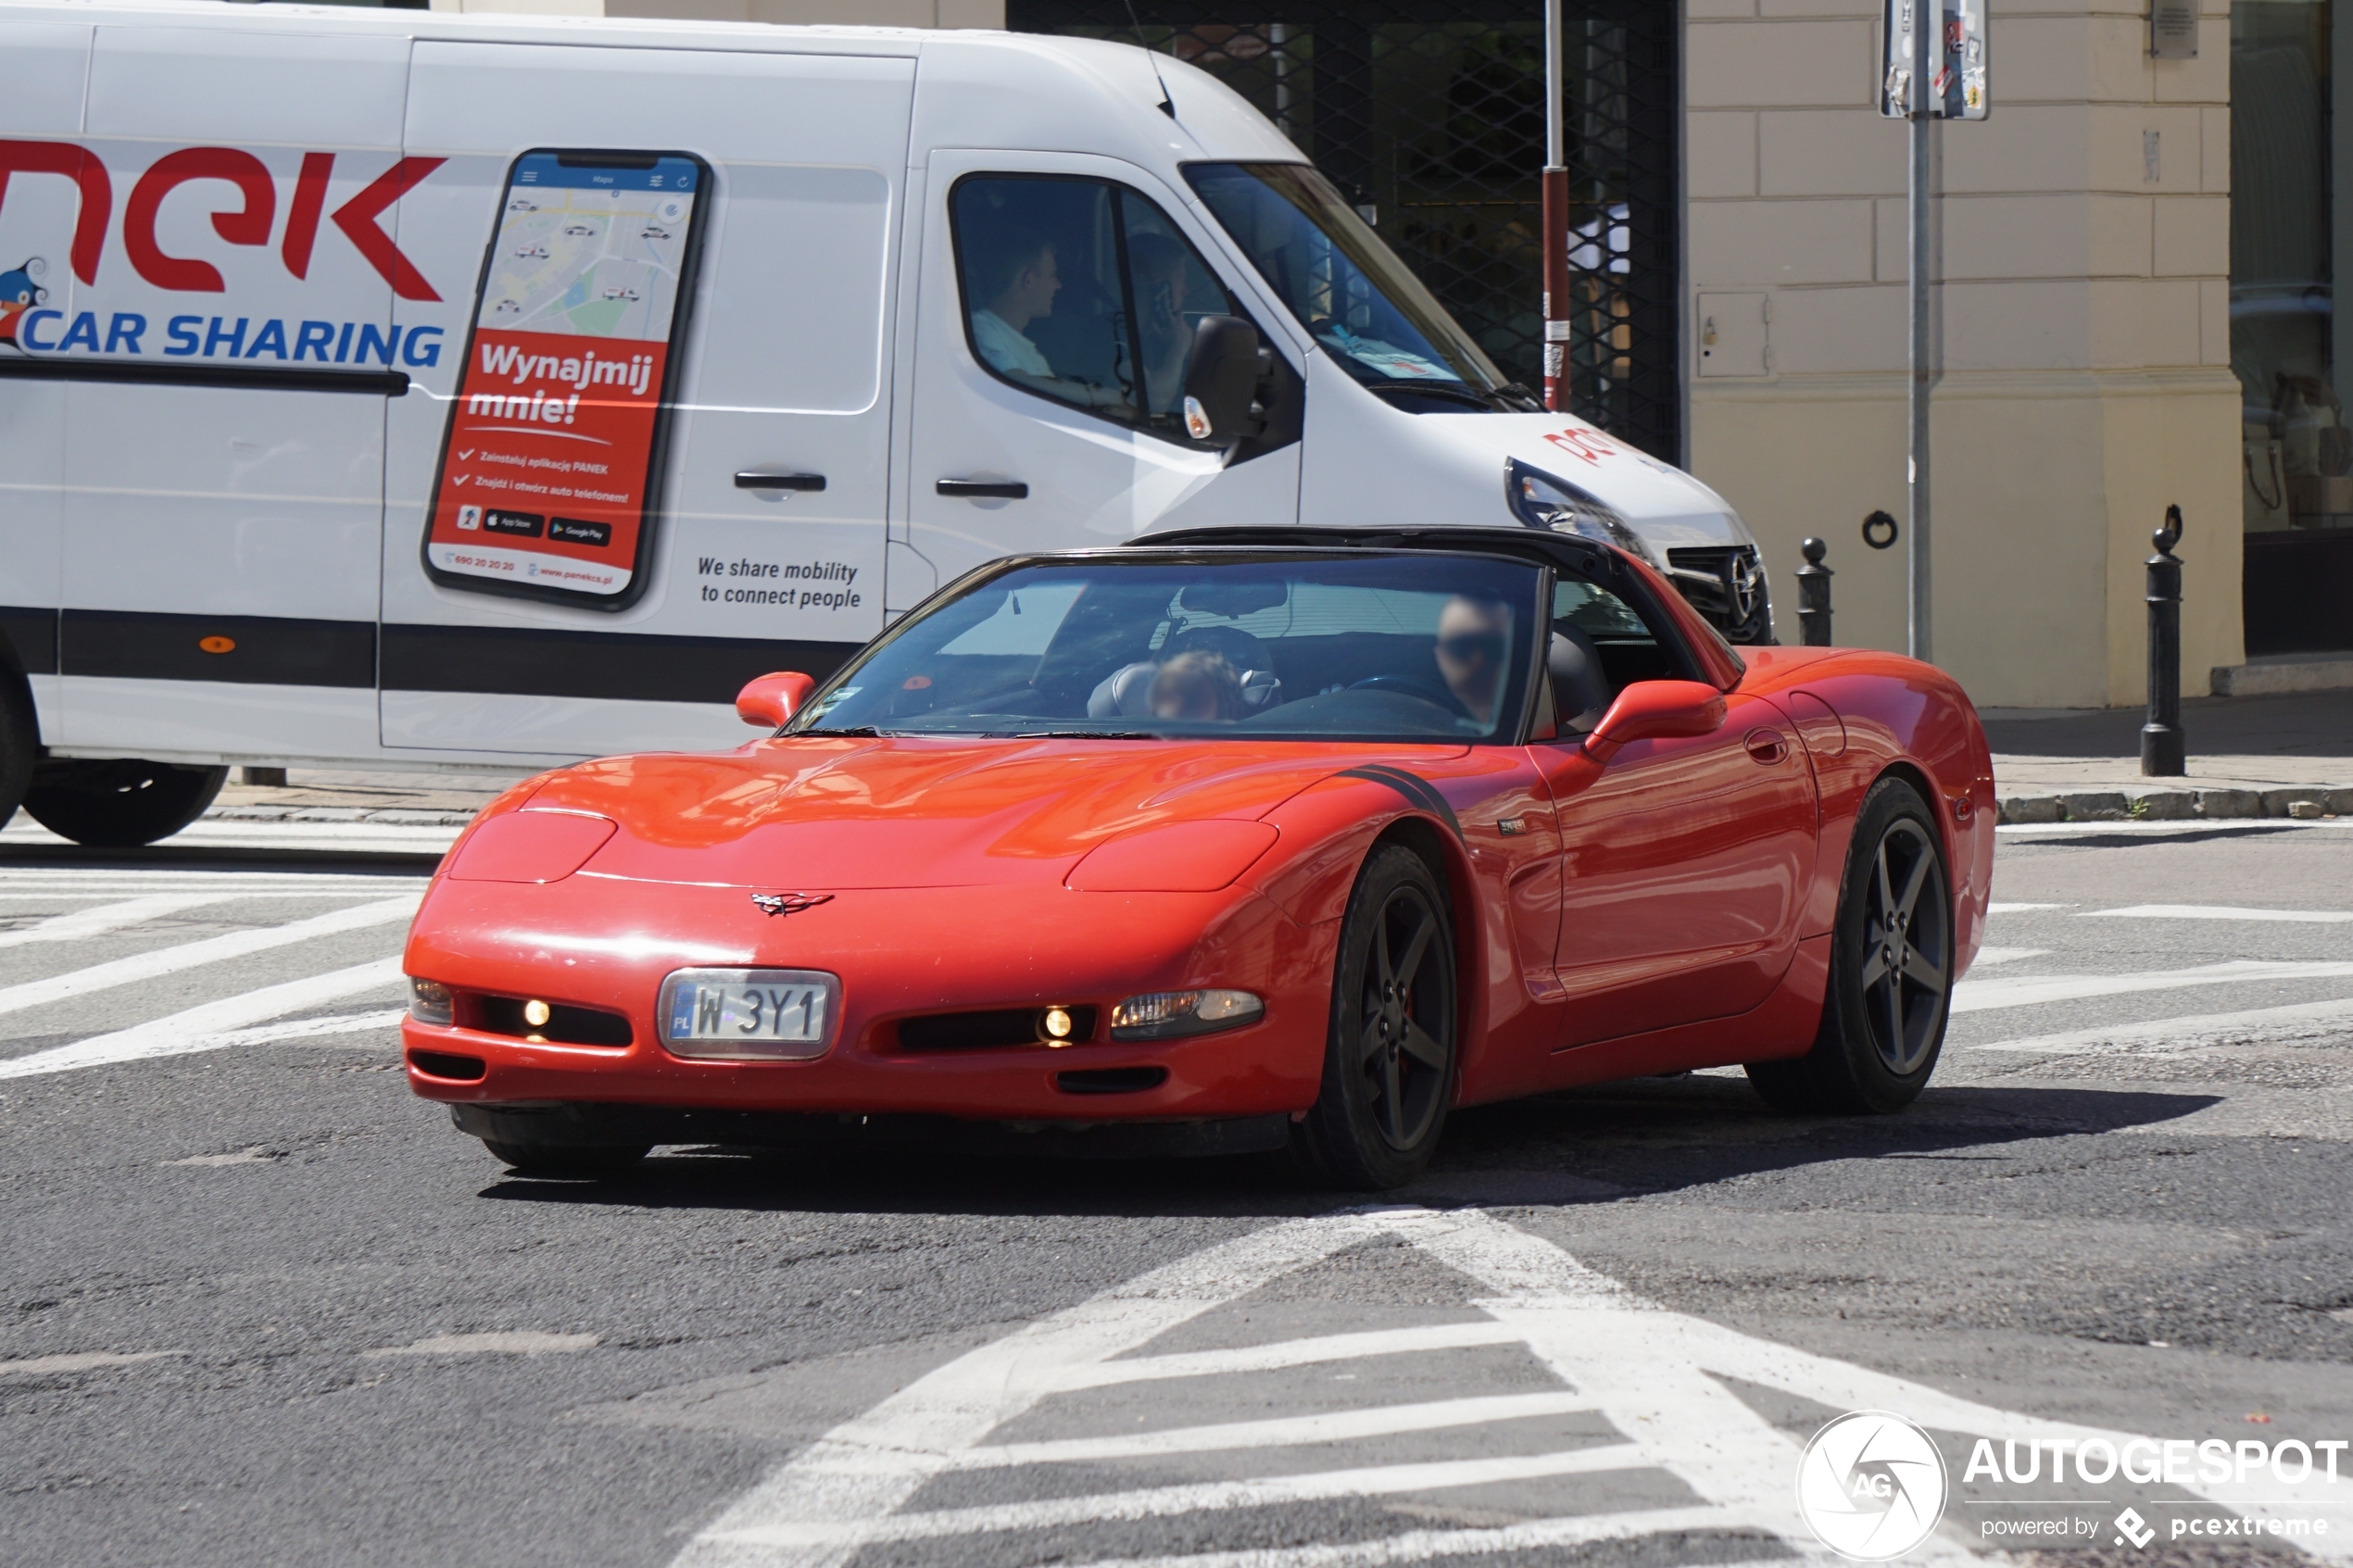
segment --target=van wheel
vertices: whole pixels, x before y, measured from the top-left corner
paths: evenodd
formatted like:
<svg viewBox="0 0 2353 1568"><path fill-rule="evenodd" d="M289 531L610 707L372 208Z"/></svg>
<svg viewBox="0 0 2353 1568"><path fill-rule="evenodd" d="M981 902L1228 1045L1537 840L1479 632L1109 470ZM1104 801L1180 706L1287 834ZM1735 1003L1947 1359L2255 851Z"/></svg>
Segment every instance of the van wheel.
<svg viewBox="0 0 2353 1568"><path fill-rule="evenodd" d="M1293 1126L1293 1157L1311 1178L1329 1186L1374 1192L1401 1185L1423 1173L1435 1154L1453 1088L1457 1035L1454 941L1446 895L1427 862L1401 844L1377 848L1358 878L1341 930L1320 1094L1305 1119Z"/></svg>
<svg viewBox="0 0 2353 1568"><path fill-rule="evenodd" d="M1938 1062L1949 1012L1955 932L1949 877L1936 821L1916 788L1899 778L1883 778L1873 785L1857 815L1834 923L1828 992L1815 1046L1800 1058L1746 1064L1745 1072L1761 1097L1776 1110L1796 1113L1888 1113L1908 1105L1925 1087Z"/></svg>
<svg viewBox="0 0 2353 1568"><path fill-rule="evenodd" d="M141 847L172 835L192 822L210 806L227 780L226 767L184 767L135 759L55 762L43 767L23 798L23 809L44 826L61 836L88 847Z"/></svg>
<svg viewBox="0 0 2353 1568"><path fill-rule="evenodd" d="M484 1139L484 1146L493 1156L520 1174L537 1177L594 1179L621 1176L635 1167L650 1151L650 1146L569 1146Z"/></svg>
<svg viewBox="0 0 2353 1568"><path fill-rule="evenodd" d="M0 668L0 827L5 827L24 799L32 776L38 746L38 733L36 714L22 683Z"/></svg>

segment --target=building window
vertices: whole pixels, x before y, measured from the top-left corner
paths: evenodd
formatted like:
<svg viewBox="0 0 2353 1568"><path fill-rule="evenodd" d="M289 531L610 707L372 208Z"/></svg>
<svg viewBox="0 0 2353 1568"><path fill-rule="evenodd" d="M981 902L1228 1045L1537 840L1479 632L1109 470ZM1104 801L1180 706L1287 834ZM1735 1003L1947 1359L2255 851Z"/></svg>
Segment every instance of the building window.
<svg viewBox="0 0 2353 1568"><path fill-rule="evenodd" d="M2334 26L2330 0L2235 0L2231 11L2231 336L2233 365L2243 393L2243 502L2246 538L2245 601L2246 646L2251 656L2353 648L2353 310L2335 309L2339 268L2353 267L2353 193L2343 190L2348 166L2344 139L2353 129L2353 106L2338 97L2353 86L2335 57L2353 44L2353 26Z"/></svg>

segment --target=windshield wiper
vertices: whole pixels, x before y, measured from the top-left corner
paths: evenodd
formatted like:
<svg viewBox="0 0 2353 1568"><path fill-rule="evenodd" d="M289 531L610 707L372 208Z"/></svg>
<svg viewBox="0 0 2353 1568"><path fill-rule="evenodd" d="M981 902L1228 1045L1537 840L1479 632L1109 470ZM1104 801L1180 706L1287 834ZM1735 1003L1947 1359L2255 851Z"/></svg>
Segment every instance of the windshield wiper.
<svg viewBox="0 0 2353 1568"><path fill-rule="evenodd" d="M1509 382L1493 388L1489 396L1509 411L1536 412L1545 411L1540 395L1524 383Z"/></svg>
<svg viewBox="0 0 2353 1568"><path fill-rule="evenodd" d="M887 733L870 725L836 728L813 727L796 733L796 736L820 735L873 738L882 738Z"/></svg>
<svg viewBox="0 0 2353 1568"><path fill-rule="evenodd" d="M1026 739L1091 739L1157 740L1164 737L1154 733L1125 731L1079 731L1019 732L1010 738Z"/></svg>
<svg viewBox="0 0 2353 1568"><path fill-rule="evenodd" d="M1495 411L1495 404L1486 395L1461 385L1436 382L1390 380L1363 383L1377 394L1424 396L1454 401L1483 411Z"/></svg>

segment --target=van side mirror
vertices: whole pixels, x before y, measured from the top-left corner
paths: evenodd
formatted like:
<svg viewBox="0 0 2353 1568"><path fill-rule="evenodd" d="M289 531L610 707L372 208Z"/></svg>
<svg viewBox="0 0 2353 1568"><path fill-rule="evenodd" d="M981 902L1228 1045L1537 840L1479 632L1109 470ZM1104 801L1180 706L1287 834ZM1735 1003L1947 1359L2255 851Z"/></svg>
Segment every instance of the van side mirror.
<svg viewBox="0 0 2353 1568"><path fill-rule="evenodd" d="M1711 685L1691 681L1659 680L1633 683L1623 688L1584 743L1586 753L1603 763L1625 745L1642 739L1703 736L1714 733L1725 721L1728 709L1723 695Z"/></svg>
<svg viewBox="0 0 2353 1568"><path fill-rule="evenodd" d="M812 676L795 671L767 673L753 680L741 689L736 702L737 715L747 723L771 730L781 728L799 710L818 684Z"/></svg>
<svg viewBox="0 0 2353 1568"><path fill-rule="evenodd" d="M1183 381L1183 413L1188 434L1195 443L1225 451L1265 428L1264 413L1257 402L1257 391L1267 356L1254 325L1236 316L1207 316L1198 323L1187 358Z"/></svg>

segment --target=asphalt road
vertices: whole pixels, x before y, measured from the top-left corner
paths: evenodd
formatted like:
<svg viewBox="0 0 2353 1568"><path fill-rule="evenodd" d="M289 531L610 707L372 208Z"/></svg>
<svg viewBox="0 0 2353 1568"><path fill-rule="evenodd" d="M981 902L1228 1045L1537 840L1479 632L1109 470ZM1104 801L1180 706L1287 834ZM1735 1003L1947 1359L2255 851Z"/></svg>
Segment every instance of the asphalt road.
<svg viewBox="0 0 2353 1568"><path fill-rule="evenodd" d="M1956 1499L1920 1560L2067 1548L2085 1564L2353 1554L2353 1512L2323 1481L2261 1470L2226 1482L2022 1477L2032 1439L2353 1439L2353 824L2004 832L1990 950L1962 989L1940 1081L1908 1113L1861 1122L1776 1118L1731 1074L1658 1080L1459 1114L1435 1174L1386 1206L1302 1189L1267 1161L1114 1166L849 1157L804 1162L666 1148L631 1181L603 1185L516 1179L402 1085L391 1020L401 923L422 882L413 859L78 859L31 847L0 849L0 1562L32 1564L1182 1564L1186 1568L1327 1568L1420 1562L1743 1563L1820 1556L1792 1501L1799 1448L1828 1416L1866 1406L1905 1413L1936 1434ZM2318 1519L2333 1535L2217 1540L2177 1526L2246 1516ZM2158 1534L2135 1549L2109 1521L2128 1505ZM1982 1436L2021 1478L1969 1463Z"/></svg>

